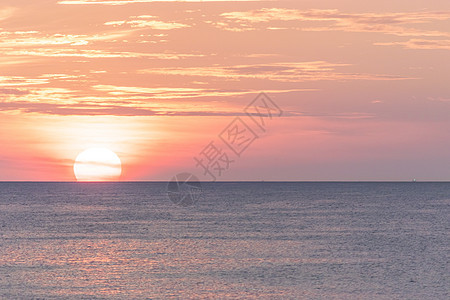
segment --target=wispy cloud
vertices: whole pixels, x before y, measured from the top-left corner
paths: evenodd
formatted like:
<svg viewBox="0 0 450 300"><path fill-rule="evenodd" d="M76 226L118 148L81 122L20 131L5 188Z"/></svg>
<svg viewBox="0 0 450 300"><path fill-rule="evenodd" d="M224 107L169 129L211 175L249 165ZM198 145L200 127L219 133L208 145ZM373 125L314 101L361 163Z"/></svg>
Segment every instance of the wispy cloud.
<svg viewBox="0 0 450 300"><path fill-rule="evenodd" d="M0 62L4 65L22 64L37 60L33 57L46 58L65 57L93 59L110 58L140 58L160 60L175 60L196 57L203 57L204 54L175 53L177 51L148 52L141 48L142 52L132 51L133 47L125 47L129 43L153 43L162 42L163 34L144 34L143 29L168 30L190 26L175 22L167 22L156 20L154 16L148 15L129 16L125 21L100 22L98 25L104 24L112 26L99 26L97 31L88 31L84 34L75 34L52 32L45 32L45 30L6 30L0 31Z"/></svg>
<svg viewBox="0 0 450 300"><path fill-rule="evenodd" d="M426 12L374 13L347 13L334 9L321 10L323 9L306 10L273 8L264 8L264 9L240 12L231 12L221 14L225 21L216 23L216 26L223 29L235 31L243 31L260 29L257 24L268 23L263 29L283 29L287 28L305 31L335 31L358 32L368 32L381 33L402 36L450 36L449 31L429 30L411 27L412 24L423 24L450 19L450 12L446 11L438 12ZM286 22L289 26L273 26L269 24L275 23L279 24L280 20Z"/></svg>
<svg viewBox="0 0 450 300"><path fill-rule="evenodd" d="M433 50L450 50L450 40L447 39L443 40L438 40L416 39L409 39L411 40L400 42L392 42L378 43L374 43L374 45L385 46L402 46L403 48L410 49Z"/></svg>
<svg viewBox="0 0 450 300"><path fill-rule="evenodd" d="M193 98L216 97L228 97L241 96L256 93L252 90L232 90L208 88L150 88L126 86L102 85L97 85L92 87L97 90L105 92L110 95L119 96L135 96L156 99L184 99ZM282 89L278 90L269 90L265 92L278 93L283 93L295 91L311 91L314 89Z"/></svg>
<svg viewBox="0 0 450 300"><path fill-rule="evenodd" d="M155 74L159 74L201 77L210 78L214 77L221 78L228 80L255 79L285 82L299 82L310 81L333 80L396 80L413 79L408 77L384 74L372 74L344 72L338 71L338 68L349 66L348 64L331 63L323 61L311 61L309 62L293 62L277 63L229 66L205 67L175 68L160 68L141 70L140 73Z"/></svg>
<svg viewBox="0 0 450 300"><path fill-rule="evenodd" d="M68 116L69 115L83 115L98 116L102 115L125 116L237 116L245 114L236 109L236 111L223 111L217 110L213 111L209 110L175 110L164 110L139 107L130 107L115 105L76 104L61 104L40 102L35 103L20 101L16 101L14 102L6 102L0 103L0 111L19 111L22 113L34 113L52 115Z"/></svg>
<svg viewBox="0 0 450 300"><path fill-rule="evenodd" d="M430 101L435 102L439 102L450 103L450 98L448 97L428 97L427 100Z"/></svg>
<svg viewBox="0 0 450 300"><path fill-rule="evenodd" d="M26 86L35 85L39 85L48 83L48 79L42 78L28 78L21 76L0 76L0 86L5 87Z"/></svg>
<svg viewBox="0 0 450 300"><path fill-rule="evenodd" d="M205 55L199 54L168 53L146 53L130 52L118 51L96 50L70 49L50 49L40 48L42 49L18 50L0 50L3 55L18 56L29 56L52 57L72 57L95 58L143 58L167 60L181 59L185 58L194 57L201 57Z"/></svg>
<svg viewBox="0 0 450 300"><path fill-rule="evenodd" d="M166 22L158 20L152 20L155 16L144 15L140 16L133 16L128 20L115 21L111 21L104 23L104 25L118 27L122 27L126 26L142 28L147 28L159 30L169 30L190 27L190 26L185 24L173 22Z"/></svg>
<svg viewBox="0 0 450 300"><path fill-rule="evenodd" d="M3 8L0 8L0 21L7 19L13 15L16 10L16 8L12 7L7 7Z"/></svg>
<svg viewBox="0 0 450 300"><path fill-rule="evenodd" d="M248 90L233 90L206 88L179 88L175 87L153 88L133 86L98 85L92 86L91 91L30 85L29 87L1 89L2 100L0 104L0 111L9 112L32 113L54 115L105 115L128 116L212 116L239 115L243 108L225 102L217 106L219 99L231 98L248 95L255 95L260 91ZM312 89L279 89L265 91L273 94L306 91L312 91ZM64 77L62 73L60 78L57 74L51 74L45 77L53 81ZM217 100L212 102L201 100L207 97Z"/></svg>
<svg viewBox="0 0 450 300"><path fill-rule="evenodd" d="M81 5L91 4L112 5L121 5L132 4L143 3L164 2L194 2L192 3L199 2L251 2L264 1L262 0L182 0L184 1L176 0L64 0L62 1L58 1L58 4Z"/></svg>
<svg viewBox="0 0 450 300"><path fill-rule="evenodd" d="M6 95L24 95L29 94L29 92L28 90L18 89L8 89L2 88L4 89L0 89L0 96L1 94Z"/></svg>
<svg viewBox="0 0 450 300"><path fill-rule="evenodd" d="M0 32L0 48L11 47L21 47L19 48L34 46L38 46L42 47L47 46L69 45L74 46L81 46L86 45L93 41L99 41L112 40L125 37L131 32L129 31L120 31L105 33L100 33L91 35L69 34L64 34L58 33L52 34L48 34L37 31L18 31L10 32L6 31Z"/></svg>
<svg viewBox="0 0 450 300"><path fill-rule="evenodd" d="M420 23L425 23L434 20L447 20L450 16L450 12L425 12L411 12L389 13L348 13L342 12L336 9L317 9L305 10L276 8L262 8L264 9L250 11L223 13L222 16L228 19L235 19L244 21L248 21L256 23L261 22L266 22L279 20L288 21L331 21L344 22L346 19L349 23L372 24L397 24Z"/></svg>

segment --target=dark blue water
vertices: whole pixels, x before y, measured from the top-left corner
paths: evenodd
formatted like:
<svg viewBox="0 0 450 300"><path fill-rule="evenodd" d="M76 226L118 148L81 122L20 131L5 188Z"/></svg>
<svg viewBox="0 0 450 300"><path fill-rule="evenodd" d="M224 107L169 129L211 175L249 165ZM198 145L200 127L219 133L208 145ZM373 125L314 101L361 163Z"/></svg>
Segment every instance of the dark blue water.
<svg viewBox="0 0 450 300"><path fill-rule="evenodd" d="M450 292L450 183L204 183L202 196L195 206L181 207L173 204L166 195L167 183L0 183L0 298L11 299L43 298L48 299L262 299L448 299Z"/></svg>

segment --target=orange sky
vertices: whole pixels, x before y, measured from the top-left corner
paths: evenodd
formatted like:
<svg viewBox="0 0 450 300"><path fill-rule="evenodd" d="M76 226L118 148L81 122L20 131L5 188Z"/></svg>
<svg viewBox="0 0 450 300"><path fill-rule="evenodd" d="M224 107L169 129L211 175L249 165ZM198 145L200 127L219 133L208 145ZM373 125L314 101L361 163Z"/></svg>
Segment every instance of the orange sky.
<svg viewBox="0 0 450 300"><path fill-rule="evenodd" d="M450 58L450 2L446 1L298 1L205 1L97 0L1 0L0 9L0 180L75 180L72 167L77 154L90 147L105 147L117 153L123 164L122 180L167 180L177 173L187 171L195 173L203 180L209 180L194 160L212 140L235 161L217 180L412 180L450 180L450 174ZM221 140L219 135L239 115L259 136L238 158ZM244 109L263 90L284 111L283 117L271 119L264 134L244 113Z"/></svg>

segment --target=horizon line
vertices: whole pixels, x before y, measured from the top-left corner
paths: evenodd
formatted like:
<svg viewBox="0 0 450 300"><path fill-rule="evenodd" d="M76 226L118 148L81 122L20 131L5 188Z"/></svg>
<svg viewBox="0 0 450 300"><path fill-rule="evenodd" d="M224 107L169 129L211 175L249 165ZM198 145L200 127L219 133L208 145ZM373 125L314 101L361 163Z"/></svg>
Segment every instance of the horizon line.
<svg viewBox="0 0 450 300"><path fill-rule="evenodd" d="M199 182L206 183L424 183L422 182L431 183L450 183L450 180L232 180L210 181L206 181L198 180ZM141 180L119 181L57 181L53 180L47 181L21 180L0 180L0 183L78 183L82 184L87 183L167 183L172 181L170 180Z"/></svg>

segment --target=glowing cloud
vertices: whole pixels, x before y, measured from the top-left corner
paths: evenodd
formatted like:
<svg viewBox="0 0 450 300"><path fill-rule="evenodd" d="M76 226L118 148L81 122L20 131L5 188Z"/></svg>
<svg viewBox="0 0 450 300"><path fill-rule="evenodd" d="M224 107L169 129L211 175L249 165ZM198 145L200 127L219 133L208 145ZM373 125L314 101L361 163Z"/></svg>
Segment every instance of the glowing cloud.
<svg viewBox="0 0 450 300"><path fill-rule="evenodd" d="M82 5L89 4L113 5L121 5L141 3L166 2L193 2L191 3L200 2L247 2L264 1L262 0L181 0L183 1L177 0L66 0L62 1L59 1L58 4Z"/></svg>

